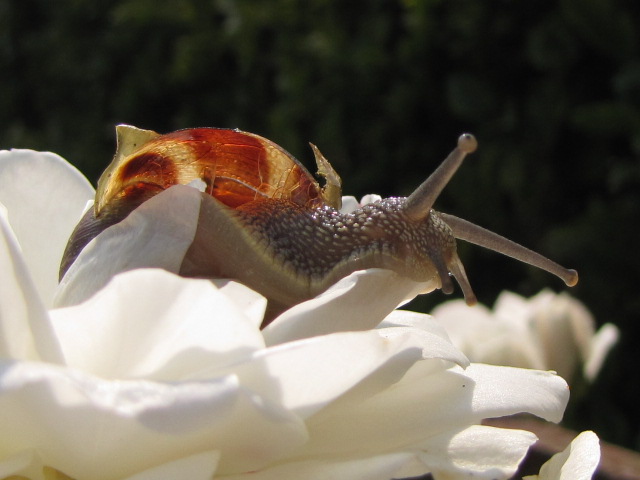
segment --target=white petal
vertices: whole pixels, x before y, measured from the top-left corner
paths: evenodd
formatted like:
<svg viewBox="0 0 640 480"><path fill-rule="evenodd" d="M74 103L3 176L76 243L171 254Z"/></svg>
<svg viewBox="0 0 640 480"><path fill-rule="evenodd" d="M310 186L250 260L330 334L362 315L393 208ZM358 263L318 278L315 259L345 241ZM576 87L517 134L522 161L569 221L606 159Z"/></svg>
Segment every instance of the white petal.
<svg viewBox="0 0 640 480"><path fill-rule="evenodd" d="M467 359L447 341L436 335L407 327L400 327L369 331L340 333L287 343L256 353L252 362L234 366L233 372L239 376L242 383L251 385L256 390L304 418L308 417L324 407L358 384L361 397L365 395L363 389L368 387L367 394L372 395L398 381L415 362L427 358L437 358L440 366L440 360L463 363ZM366 378L368 384L361 384Z"/></svg>
<svg viewBox="0 0 640 480"><path fill-rule="evenodd" d="M548 290L544 290L529 300L528 305L529 311L523 321L527 323L537 338L537 342L544 355L546 368L555 370L563 377L569 379L578 371L578 364L588 356L589 343L594 333L594 320L589 311L579 302L564 294L558 295Z"/></svg>
<svg viewBox="0 0 640 480"><path fill-rule="evenodd" d="M569 388L565 381L553 372L547 372L507 367L499 367L480 364L473 364L463 372L476 382L474 393L473 413L479 419L503 416L524 412L528 412L542 418L556 423L561 420L569 398Z"/></svg>
<svg viewBox="0 0 640 480"><path fill-rule="evenodd" d="M249 297L249 311L245 312L207 280L186 279L160 269L140 269L118 275L102 290L89 300L77 306L54 310L51 313L68 365L105 378L142 378L158 380L177 380L196 377L198 372L206 366L222 366L245 359L254 351L265 346L258 326L262 317L250 301L258 295L249 289L239 290ZM252 313L256 318L248 318L247 313Z"/></svg>
<svg viewBox="0 0 640 480"><path fill-rule="evenodd" d="M470 338L474 338L478 335L491 336L496 329L498 322L493 319L491 315L491 311L485 306L480 304L470 307L461 299L447 301L440 304L433 309L431 314L442 326L447 332L452 341L460 347L468 347L467 344L471 343ZM490 333L485 333L488 329ZM483 341L482 337L478 340Z"/></svg>
<svg viewBox="0 0 640 480"><path fill-rule="evenodd" d="M36 456L32 450L26 450L6 458L2 458L0 461L0 478L4 479L17 477L20 478L25 477L34 480L42 480L42 465L37 461Z"/></svg>
<svg viewBox="0 0 640 480"><path fill-rule="evenodd" d="M27 150L0 151L0 202L7 207L9 214L9 221L17 237L39 294L47 307L51 304L58 281L58 272L63 252L70 234L79 220L88 201L94 197L94 191L90 184L81 173L62 158L52 153Z"/></svg>
<svg viewBox="0 0 640 480"><path fill-rule="evenodd" d="M192 243L197 226L201 198L201 194L196 188L180 185L176 185L151 198L135 210L123 221L106 229L87 245L67 272L60 285L54 301L55 306L60 307L81 303L106 285L110 278L118 273L142 267L158 267L177 273L187 250Z"/></svg>
<svg viewBox="0 0 640 480"><path fill-rule="evenodd" d="M401 327L410 327L425 331L438 336L449 343L452 343L446 330L433 316L417 312L405 310L393 310L376 328Z"/></svg>
<svg viewBox="0 0 640 480"><path fill-rule="evenodd" d="M533 433L520 430L495 428L477 425L465 429L460 432L452 434L448 432L443 435L434 436L421 445L423 452L419 457L438 480L445 479L471 478L481 480L494 480L511 478L530 447L538 439Z"/></svg>
<svg viewBox="0 0 640 480"><path fill-rule="evenodd" d="M493 309L496 313L496 315L504 319L512 319L517 318L519 322L527 318L530 310L530 307L527 299L513 292L503 290L497 298Z"/></svg>
<svg viewBox="0 0 640 480"><path fill-rule="evenodd" d="M211 451L197 454L161 465L150 469L127 478L124 480L208 480L212 479L216 471L220 455L219 451Z"/></svg>
<svg viewBox="0 0 640 480"><path fill-rule="evenodd" d="M228 480L283 480L293 479L316 480L342 479L355 480L389 480L414 456L410 453L398 452L363 458L345 459L341 457L292 461L272 466L263 470L225 477Z"/></svg>
<svg viewBox="0 0 640 480"><path fill-rule="evenodd" d="M360 206L358 200L353 196L342 196L342 206L339 211L344 214L345 213L350 213L359 208Z"/></svg>
<svg viewBox="0 0 640 480"><path fill-rule="evenodd" d="M529 327L526 318L518 315L523 314L519 309L525 305L522 298L509 292L503 292L498 299L503 305L501 315L494 314L486 307L480 304L470 308L461 300L448 301L436 307L432 313L449 334L453 343L467 355L472 362L538 369L548 369L544 352L539 343L539 339ZM513 315L503 319L506 311L514 311Z"/></svg>
<svg viewBox="0 0 640 480"><path fill-rule="evenodd" d="M609 352L618 341L620 333L618 327L611 323L607 323L601 327L591 340L590 351L588 358L584 365L583 369L584 377L589 381L593 381L598 374Z"/></svg>
<svg viewBox="0 0 640 480"><path fill-rule="evenodd" d="M585 362L590 354L591 342L595 334L596 323L595 319L589 310L580 301L570 296L566 291L559 294L554 294L553 302L551 302L550 315L563 316L566 322L570 323L573 329L574 341L578 351L578 360Z"/></svg>
<svg viewBox="0 0 640 480"><path fill-rule="evenodd" d="M54 363L63 363L62 353L52 329L49 317L38 295L14 235L6 219L6 210L0 203L0 358L8 358L24 360L42 360Z"/></svg>
<svg viewBox="0 0 640 480"><path fill-rule="evenodd" d="M307 420L311 441L305 446L304 454L309 456L350 452L355 455L385 451L421 442L430 437L478 423L483 419L527 412L556 421L561 417L568 399L567 384L560 378L549 373L473 364L464 371L456 367L447 369L447 363L434 360L424 360L414 364L407 374L390 388L381 391L379 379L373 375L350 390L326 408Z"/></svg>
<svg viewBox="0 0 640 480"><path fill-rule="evenodd" d="M376 326L403 301L416 295L434 289L435 285L415 282L388 270L375 269L354 272L341 280L325 292L315 298L292 307L277 318L262 331L267 345L273 345L293 340L342 331L365 330Z"/></svg>
<svg viewBox="0 0 640 480"><path fill-rule="evenodd" d="M599 440L596 434L590 431L586 431L578 435L564 451L555 455L541 467L539 475L525 477L526 480L588 480L592 478L600 460L600 451Z"/></svg>
<svg viewBox="0 0 640 480"><path fill-rule="evenodd" d="M366 194L359 202L355 197L351 196L342 196L342 206L340 210L341 213L350 213L364 205L378 201L382 199L381 195L373 194Z"/></svg>
<svg viewBox="0 0 640 480"><path fill-rule="evenodd" d="M448 363L437 360L426 360L415 363L409 373L399 379L393 376L401 372L402 357L390 363L390 371L381 369L344 394L330 405L307 420L311 439L302 452L306 456L349 454L355 456L367 455L397 449L424 441L432 436L468 425L473 397L473 381L446 368Z"/></svg>
<svg viewBox="0 0 640 480"><path fill-rule="evenodd" d="M228 279L212 279L211 282L232 301L241 308L248 318L255 321L255 327L259 329L262 323L267 303L266 298L242 284Z"/></svg>
<svg viewBox="0 0 640 480"><path fill-rule="evenodd" d="M120 479L175 459L206 451L219 450L221 454L220 471L234 471L260 468L306 441L307 436L304 424L289 412L266 402L249 390L239 385L236 378L232 376L205 381L164 384L142 381L106 381L75 371L45 364L24 363L0 365L3 373L0 379L0 431L12 442L3 446L5 455L12 455L35 446L43 463L74 478Z"/></svg>
<svg viewBox="0 0 640 480"><path fill-rule="evenodd" d="M382 200L381 196L377 194L367 194L362 197L360 201L360 205L364 205Z"/></svg>

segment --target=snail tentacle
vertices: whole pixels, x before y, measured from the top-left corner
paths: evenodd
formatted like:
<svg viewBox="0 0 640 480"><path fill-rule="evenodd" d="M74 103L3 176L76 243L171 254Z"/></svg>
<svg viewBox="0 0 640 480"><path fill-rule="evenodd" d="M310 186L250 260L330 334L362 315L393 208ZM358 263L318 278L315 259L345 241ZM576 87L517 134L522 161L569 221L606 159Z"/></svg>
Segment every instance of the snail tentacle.
<svg viewBox="0 0 640 480"><path fill-rule="evenodd" d="M472 306L477 303L477 297L473 291L467 276L463 265L460 259L456 253L449 264L449 269L462 290L467 305Z"/></svg>
<svg viewBox="0 0 640 480"><path fill-rule="evenodd" d="M422 220L428 216L433 205L442 191L459 168L467 155L474 152L477 147L477 141L473 135L466 133L459 137L457 146L431 175L408 197L404 206L405 214L410 218L416 221Z"/></svg>
<svg viewBox="0 0 640 480"><path fill-rule="evenodd" d="M439 214L449 226L456 238L478 245L518 260L546 271L555 275L564 281L567 286L575 286L578 282L578 274L576 270L566 268L547 258L542 255L504 237L461 218L439 212Z"/></svg>

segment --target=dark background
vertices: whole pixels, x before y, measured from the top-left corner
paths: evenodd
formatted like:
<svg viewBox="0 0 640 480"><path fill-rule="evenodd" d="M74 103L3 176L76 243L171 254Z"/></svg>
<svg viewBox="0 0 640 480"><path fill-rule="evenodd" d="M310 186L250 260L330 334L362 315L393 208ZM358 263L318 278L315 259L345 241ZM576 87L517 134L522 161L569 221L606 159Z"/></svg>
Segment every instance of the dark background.
<svg viewBox="0 0 640 480"><path fill-rule="evenodd" d="M0 148L29 148L55 151L79 167L94 182L114 154L114 124L127 123L161 132L196 126L236 127L267 136L312 168L310 141L316 143L342 176L345 194L406 195L438 165L464 130L477 134L481 150L467 161L435 206L489 228L580 271L580 284L570 291L592 310L599 323L614 322L622 329L622 339L595 385L583 396L575 395L565 424L579 430L594 429L603 439L638 450L640 446L638 323L640 317L638 231L640 216L640 2L633 0L486 1L470 0L345 1L341 0L172 0L0 1ZM460 246L461 255L479 299L490 306L503 288L531 296L544 287L566 289L558 279L477 247ZM426 310L446 298L438 291L415 302L415 308Z"/></svg>

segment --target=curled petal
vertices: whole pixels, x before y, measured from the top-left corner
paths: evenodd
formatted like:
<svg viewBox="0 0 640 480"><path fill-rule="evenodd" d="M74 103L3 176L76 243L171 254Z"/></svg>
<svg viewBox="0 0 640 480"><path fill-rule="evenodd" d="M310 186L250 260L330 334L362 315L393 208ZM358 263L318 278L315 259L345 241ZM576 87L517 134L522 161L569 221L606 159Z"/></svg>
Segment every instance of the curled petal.
<svg viewBox="0 0 640 480"><path fill-rule="evenodd" d="M514 293L505 291L500 294L492 311L481 305L470 309L461 301L455 300L447 302L435 308L432 313L447 331L454 344L469 356L471 361L499 365L557 371L559 375L571 382L575 374L582 370L584 378L592 382L600 369L608 353L617 341L618 333L617 328L609 324L602 327L600 331L595 332L595 320L583 304L565 293L556 294L548 290L544 290L528 299Z"/></svg>
<svg viewBox="0 0 640 480"><path fill-rule="evenodd" d="M406 452L397 452L361 458L346 459L342 458L326 459L306 459L278 464L259 471L229 476L227 480L271 480L294 479L316 480L337 479L362 480L387 480L394 477L414 455Z"/></svg>
<svg viewBox="0 0 640 480"><path fill-rule="evenodd" d="M620 334L618 327L611 323L607 323L600 328L591 340L589 351L589 356L583 367L583 373L585 378L589 381L594 381L601 369L610 351L618 342Z"/></svg>
<svg viewBox="0 0 640 480"><path fill-rule="evenodd" d="M569 399L569 388L566 381L553 372L547 372L506 367L498 367L480 364L472 364L464 373L476 382L473 410L478 421L485 418L496 417L528 412L551 422L560 422Z"/></svg>
<svg viewBox="0 0 640 480"><path fill-rule="evenodd" d="M475 425L453 434L447 434L433 437L421 445L420 459L436 478L462 478L467 477L482 480L495 480L511 478L526 455L529 447L538 439L533 433L521 430L496 428L485 426Z"/></svg>
<svg viewBox="0 0 640 480"><path fill-rule="evenodd" d="M590 431L586 431L578 435L564 451L555 455L541 467L539 475L535 476L527 476L524 480L589 480L592 478L600 460L600 451L599 440L596 434Z"/></svg>
<svg viewBox="0 0 640 480"><path fill-rule="evenodd" d="M294 340L341 331L365 330L376 327L386 316L407 299L413 298L419 293L433 290L437 285L415 282L388 270L376 269L370 269L355 272L339 281L325 292L315 298L292 307L277 318L262 331L268 346Z"/></svg>
<svg viewBox="0 0 640 480"><path fill-rule="evenodd" d="M57 335L63 348L68 365L108 379L139 378L158 380L179 380L197 377L199 371L208 366L222 367L249 357L251 353L265 346L258 328L262 317L260 309L254 307L254 302L260 303L263 311L266 302L260 295L241 285L235 285L234 301L207 280L185 279L160 269L138 269L115 276L106 287L89 300L79 305L51 311Z"/></svg>
<svg viewBox="0 0 640 480"><path fill-rule="evenodd" d="M508 316L498 318L486 307L480 304L470 307L462 300L452 300L439 305L433 310L432 314L447 331L453 343L467 354L472 362L486 363L494 365L505 365L524 368L547 369L544 353L524 322L517 322L520 317ZM514 295L509 297L501 294L502 299L511 298L517 299L522 298Z"/></svg>
<svg viewBox="0 0 640 480"><path fill-rule="evenodd" d="M381 195L373 194L365 195L359 202L354 196L342 196L342 206L340 209L340 213L350 213L363 206L364 205L378 201L382 199Z"/></svg>
<svg viewBox="0 0 640 480"><path fill-rule="evenodd" d="M180 479L182 478L192 480L209 480L213 478L219 462L220 454L217 450L193 455L160 465L126 478L125 480L157 480Z"/></svg>
<svg viewBox="0 0 640 480"><path fill-rule="evenodd" d="M559 421L569 398L566 382L551 373L472 364L464 371L458 367L449 368L440 361L426 360L415 363L409 371L390 388L380 391L379 383L382 376L370 376L332 403L330 409L322 410L307 420L311 437L303 452L309 456L334 454L350 452L355 456L387 449L402 448L447 431L454 432L487 418L529 412L553 421Z"/></svg>
<svg viewBox="0 0 640 480"><path fill-rule="evenodd" d="M58 271L63 252L70 234L80 218L87 204L94 196L94 191L87 179L74 167L57 155L49 152L37 152L29 150L0 151L0 202L6 206L9 213L9 221L20 245L27 265L39 294L46 306L51 305L58 280Z"/></svg>
<svg viewBox="0 0 640 480"><path fill-rule="evenodd" d="M51 326L49 317L39 296L12 230L7 221L5 208L0 203L0 358L10 358L24 360L41 360L56 363L63 363L63 356Z"/></svg>
<svg viewBox="0 0 640 480"><path fill-rule="evenodd" d="M164 384L146 381L106 381L77 371L44 364L23 362L15 364L5 363L0 365L0 411L0 432L11 432L11 441L3 446L4 456L11 456L36 446L43 463L73 478L91 478L120 479L156 466L164 459L168 461L206 451L219 450L221 455L220 471L260 468L305 442L308 436L303 423L289 412L264 400L238 382L235 376L227 376L205 381Z"/></svg>
<svg viewBox="0 0 640 480"><path fill-rule="evenodd" d="M350 213L359 208L360 205L357 199L353 196L342 196L342 206L340 209L340 213Z"/></svg>
<svg viewBox="0 0 640 480"><path fill-rule="evenodd" d="M82 303L106 285L115 274L137 268L150 267L162 268L171 272L177 273L187 250L192 242L196 231L201 199L199 190L188 186L176 185L155 196L141 205L121 222L108 228L90 242L86 246L69 269L60 284L54 300L54 306L60 307Z"/></svg>
<svg viewBox="0 0 640 480"><path fill-rule="evenodd" d="M307 418L326 407L334 408L333 402L357 386L360 396L372 395L396 382L417 362L429 358L434 358L439 370L445 369L453 362L465 363L467 359L449 343L429 333L398 328L390 328L383 331L345 332L302 340L273 347L256 353L252 362L234 366L233 371L246 383L302 417Z"/></svg>
<svg viewBox="0 0 640 480"><path fill-rule="evenodd" d="M20 452L8 457L3 458L0 462L0 478L5 479L10 478L25 478L37 480L42 480L42 466L33 450L28 449Z"/></svg>

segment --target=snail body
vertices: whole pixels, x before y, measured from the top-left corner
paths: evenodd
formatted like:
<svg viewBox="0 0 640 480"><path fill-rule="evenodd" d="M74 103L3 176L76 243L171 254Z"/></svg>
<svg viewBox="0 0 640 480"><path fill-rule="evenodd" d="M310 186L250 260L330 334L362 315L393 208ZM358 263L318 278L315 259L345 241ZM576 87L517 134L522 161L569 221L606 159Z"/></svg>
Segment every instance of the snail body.
<svg viewBox="0 0 640 480"><path fill-rule="evenodd" d="M99 179L94 207L85 214L71 236L61 264L61 278L87 243L105 229L122 220L141 203L173 185L203 181L202 201L195 238L186 254L179 273L189 277L234 278L261 293L279 310L318 295L340 279L355 271L370 268L386 268L420 282L434 281L446 293L453 292L452 275L459 284L469 305L477 301L456 251L456 238L490 248L553 273L570 285L577 283L577 274L528 249L462 219L434 211L433 204L466 155L475 151L477 145L474 137L466 133L459 138L458 145L433 174L408 197L389 198L365 205L350 213L341 213L340 179L316 147L312 145L319 171L326 181L323 188L296 159L276 144L258 135L236 130L207 128L182 130L165 135L122 125L117 127L118 147L113 161Z"/></svg>

